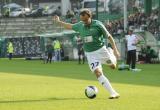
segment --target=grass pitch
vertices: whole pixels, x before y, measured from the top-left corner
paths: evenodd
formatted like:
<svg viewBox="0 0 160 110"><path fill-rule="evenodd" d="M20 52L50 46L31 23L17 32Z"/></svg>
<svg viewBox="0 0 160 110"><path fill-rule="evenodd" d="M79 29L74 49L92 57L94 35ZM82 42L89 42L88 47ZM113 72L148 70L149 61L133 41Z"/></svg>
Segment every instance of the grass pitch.
<svg viewBox="0 0 160 110"><path fill-rule="evenodd" d="M13 59L11 62L7 59L0 59L0 110L160 110L160 64L147 65L149 64L138 65L138 68L142 68L142 72L120 71L116 70L112 70L105 66L104 67L104 73L112 83L113 87L119 92L121 96L119 99L113 100L108 99L109 95L107 91L100 85L94 75L90 71L87 63L83 65L78 65L78 63L74 61L70 62L64 62L48 64L43 64L42 61L26 61L22 59ZM85 87L89 85L95 85L99 91L97 97L94 99L89 99L85 97L84 92Z"/></svg>

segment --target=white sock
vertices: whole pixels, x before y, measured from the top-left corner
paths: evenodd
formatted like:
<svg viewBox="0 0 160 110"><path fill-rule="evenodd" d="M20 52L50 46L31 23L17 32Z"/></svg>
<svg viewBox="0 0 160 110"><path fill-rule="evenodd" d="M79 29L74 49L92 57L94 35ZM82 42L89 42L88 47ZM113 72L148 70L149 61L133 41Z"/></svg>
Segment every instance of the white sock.
<svg viewBox="0 0 160 110"><path fill-rule="evenodd" d="M104 86L107 91L108 89L108 93L109 92L111 96L114 96L118 94L112 87L108 79L102 74L99 78L98 76L98 81Z"/></svg>

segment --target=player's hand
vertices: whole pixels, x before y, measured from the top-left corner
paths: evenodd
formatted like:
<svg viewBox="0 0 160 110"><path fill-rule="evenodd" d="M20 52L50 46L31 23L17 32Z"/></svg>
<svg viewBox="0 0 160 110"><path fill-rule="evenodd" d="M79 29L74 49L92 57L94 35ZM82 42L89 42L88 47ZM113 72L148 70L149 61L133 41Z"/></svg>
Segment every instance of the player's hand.
<svg viewBox="0 0 160 110"><path fill-rule="evenodd" d="M59 16L55 15L54 17L53 15L53 20L57 22L61 21L60 20Z"/></svg>

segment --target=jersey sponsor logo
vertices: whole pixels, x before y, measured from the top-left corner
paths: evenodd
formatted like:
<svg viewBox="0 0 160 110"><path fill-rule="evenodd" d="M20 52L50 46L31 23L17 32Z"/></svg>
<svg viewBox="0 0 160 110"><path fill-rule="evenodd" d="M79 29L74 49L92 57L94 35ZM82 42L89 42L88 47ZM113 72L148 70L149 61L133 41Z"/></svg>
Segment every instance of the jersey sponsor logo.
<svg viewBox="0 0 160 110"><path fill-rule="evenodd" d="M87 36L85 37L84 38L84 42L86 43L93 42L93 37L91 36Z"/></svg>
<svg viewBox="0 0 160 110"><path fill-rule="evenodd" d="M90 31L93 32L96 30L91 28Z"/></svg>

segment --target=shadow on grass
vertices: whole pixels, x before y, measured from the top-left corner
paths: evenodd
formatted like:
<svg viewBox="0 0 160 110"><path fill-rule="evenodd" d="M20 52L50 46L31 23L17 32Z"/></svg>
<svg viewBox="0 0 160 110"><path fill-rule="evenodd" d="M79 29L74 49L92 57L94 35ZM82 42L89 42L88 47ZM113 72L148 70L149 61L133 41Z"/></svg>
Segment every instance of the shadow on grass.
<svg viewBox="0 0 160 110"><path fill-rule="evenodd" d="M0 101L0 104L5 103L24 103L29 102L27 103L38 102L43 102L47 101L45 102L50 101L60 101L64 100L62 101L67 100L89 100L86 98L59 98L55 97L53 98L39 99L35 99L21 100L12 100L6 101L8 100L4 101Z"/></svg>
<svg viewBox="0 0 160 110"><path fill-rule="evenodd" d="M6 59L0 59L0 72L9 73L23 74L36 75L46 76L55 77L62 77L75 79L88 80L97 80L95 76L90 71L87 63L83 65L78 65L78 62L74 61L58 62L54 62L51 64L43 64L42 61L35 61L15 60L9 61ZM121 71L116 70L112 70L105 66L104 67L104 73L108 78L112 82L118 83L122 83L138 85L156 86L160 86L160 71L160 66L159 64L155 64L151 65L144 64L142 65L138 65L142 70L141 72Z"/></svg>

